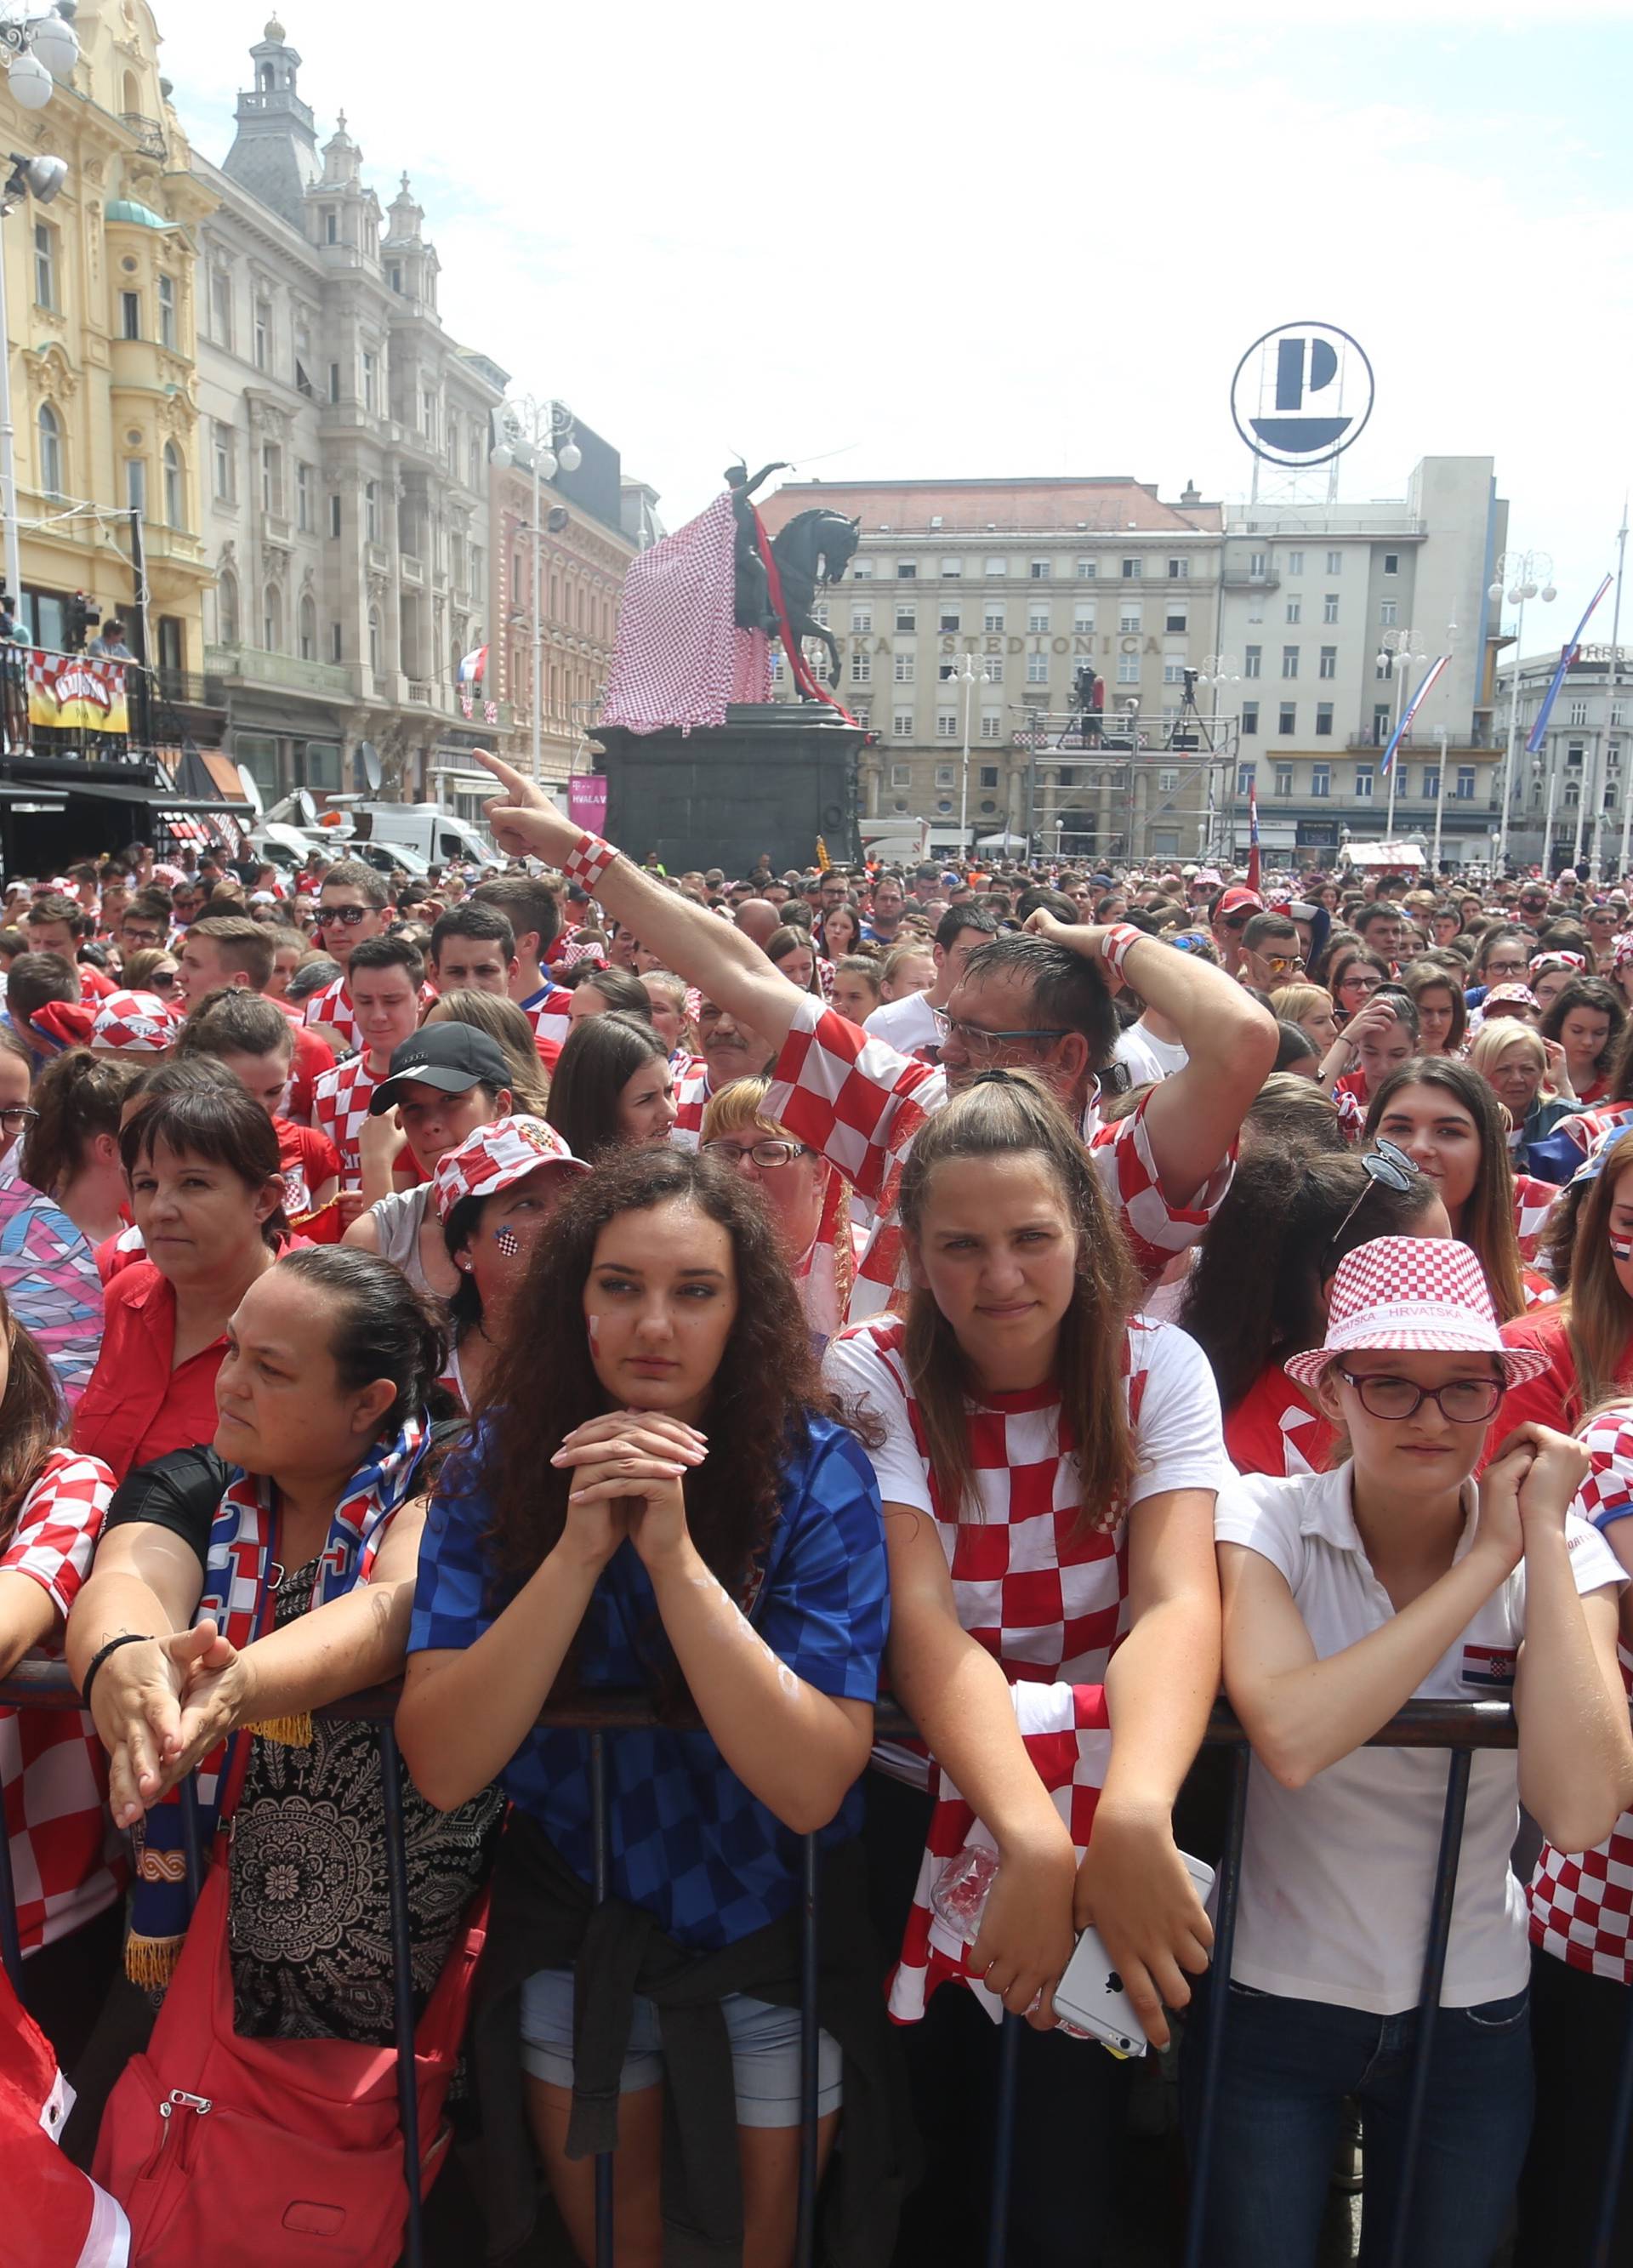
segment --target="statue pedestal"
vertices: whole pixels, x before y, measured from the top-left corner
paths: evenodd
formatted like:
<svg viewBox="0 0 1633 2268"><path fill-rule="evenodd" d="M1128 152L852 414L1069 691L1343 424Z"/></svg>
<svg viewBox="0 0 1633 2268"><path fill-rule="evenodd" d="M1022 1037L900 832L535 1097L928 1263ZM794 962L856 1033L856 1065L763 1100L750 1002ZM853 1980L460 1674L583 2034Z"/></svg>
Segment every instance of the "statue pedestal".
<svg viewBox="0 0 1633 2268"><path fill-rule="evenodd" d="M723 727L636 734L621 726L592 727L592 737L604 747L607 785L607 834L637 862L653 850L668 873L721 866L729 877L748 875L761 853L769 853L774 872L813 866L819 835L835 864L858 861L857 762L867 734L826 707L807 703L731 705Z"/></svg>

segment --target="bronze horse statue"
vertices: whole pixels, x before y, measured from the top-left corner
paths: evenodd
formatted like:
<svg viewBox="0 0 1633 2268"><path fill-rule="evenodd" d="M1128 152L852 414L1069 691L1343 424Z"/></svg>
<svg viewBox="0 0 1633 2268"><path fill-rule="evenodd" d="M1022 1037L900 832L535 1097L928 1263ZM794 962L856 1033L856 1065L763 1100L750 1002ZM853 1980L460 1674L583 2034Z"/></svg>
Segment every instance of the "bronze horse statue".
<svg viewBox="0 0 1633 2268"><path fill-rule="evenodd" d="M830 663L828 683L836 686L840 679L840 649L831 631L814 618L813 609L817 591L838 583L859 543L860 521L827 508L813 508L798 515L772 540L771 547L791 633L797 644L810 637L820 641L828 649Z"/></svg>

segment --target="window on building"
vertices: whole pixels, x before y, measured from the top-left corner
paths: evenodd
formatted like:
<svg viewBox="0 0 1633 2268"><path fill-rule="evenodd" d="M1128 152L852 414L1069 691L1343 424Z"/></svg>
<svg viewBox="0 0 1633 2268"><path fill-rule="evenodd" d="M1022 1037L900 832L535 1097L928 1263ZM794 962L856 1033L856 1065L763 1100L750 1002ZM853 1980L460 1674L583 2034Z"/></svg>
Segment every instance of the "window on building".
<svg viewBox="0 0 1633 2268"><path fill-rule="evenodd" d="M874 565L872 558L859 557L853 561L850 571L852 583L874 579Z"/></svg>
<svg viewBox="0 0 1633 2268"><path fill-rule="evenodd" d="M1421 796L1423 799L1431 801L1438 800L1440 793L1440 767L1437 764L1425 764L1423 768ZM1403 775L1403 787L1406 783Z"/></svg>
<svg viewBox="0 0 1633 2268"><path fill-rule="evenodd" d="M218 421L212 421L212 438L213 494L218 501L231 502L236 499L236 438L231 426Z"/></svg>
<svg viewBox="0 0 1633 2268"><path fill-rule="evenodd" d="M1079 579L1094 579L1097 575L1097 561L1087 558L1080 558L1076 561L1075 570L1076 577Z"/></svg>
<svg viewBox="0 0 1633 2268"><path fill-rule="evenodd" d="M1143 576L1143 561L1138 557L1124 557L1122 562L1122 575L1123 579L1140 579Z"/></svg>
<svg viewBox="0 0 1633 2268"><path fill-rule="evenodd" d="M1290 624L1296 624L1301 622L1301 600L1296 597L1287 599L1285 605L1285 620Z"/></svg>
<svg viewBox="0 0 1633 2268"><path fill-rule="evenodd" d="M1340 549L1328 549L1326 554L1326 572L1330 577L1336 577L1342 571L1342 555Z"/></svg>
<svg viewBox="0 0 1633 2268"><path fill-rule="evenodd" d="M1322 619L1326 624L1336 624L1339 620L1339 594L1330 593L1324 595Z"/></svg>
<svg viewBox="0 0 1633 2268"><path fill-rule="evenodd" d="M960 628L960 613L958 608L942 608L938 613L938 629L943 635L953 635L958 633Z"/></svg>
<svg viewBox="0 0 1633 2268"><path fill-rule="evenodd" d="M1008 559L999 556L989 556L983 560L983 575L989 578L1004 577L1007 575Z"/></svg>
<svg viewBox="0 0 1633 2268"><path fill-rule="evenodd" d="M254 301L253 332L253 358L256 368L263 372L268 371L270 364L272 320L269 303L259 295Z"/></svg>
<svg viewBox="0 0 1633 2268"><path fill-rule="evenodd" d="M1380 625L1391 628L1396 624L1398 617L1398 601L1389 600L1380 602L1379 615Z"/></svg>
<svg viewBox="0 0 1633 2268"><path fill-rule="evenodd" d="M938 711L936 721L936 733L938 738L945 740L957 739L959 730L959 718L956 711ZM940 781L938 777L938 784L947 784Z"/></svg>
<svg viewBox="0 0 1633 2268"><path fill-rule="evenodd" d="M1268 575L1269 556L1266 551L1260 550L1250 553L1249 573L1252 578L1263 579Z"/></svg>
<svg viewBox="0 0 1633 2268"><path fill-rule="evenodd" d="M1173 794L1177 791L1179 784L1179 774L1177 770L1164 768L1158 770L1158 789L1159 793Z"/></svg>
<svg viewBox="0 0 1633 2268"><path fill-rule="evenodd" d="M336 361L331 361L328 365L327 397L331 404L338 403L342 398L342 376L341 364Z"/></svg>
<svg viewBox="0 0 1633 2268"><path fill-rule="evenodd" d="M39 461L39 475L41 491L48 497L60 497L63 493L63 456L61 425L56 412L49 403L42 403L37 415L36 426Z"/></svg>
<svg viewBox="0 0 1633 2268"><path fill-rule="evenodd" d="M898 603L895 608L894 623L896 632L911 634L916 631L916 607Z"/></svg>
<svg viewBox="0 0 1633 2268"><path fill-rule="evenodd" d="M940 573L943 579L960 579L962 571L962 559L959 557L943 557L940 562Z"/></svg>
<svg viewBox="0 0 1633 2268"><path fill-rule="evenodd" d="M184 468L179 450L173 442L166 442L162 452L162 468L166 525L173 529L184 528L186 525Z"/></svg>
<svg viewBox="0 0 1633 2268"><path fill-rule="evenodd" d="M1324 680L1335 680L1337 673L1337 647L1324 645L1320 650L1318 675Z"/></svg>
<svg viewBox="0 0 1633 2268"><path fill-rule="evenodd" d="M1166 685L1183 685L1187 666L1183 654L1169 654L1164 656L1163 667L1163 682Z"/></svg>
<svg viewBox="0 0 1633 2268"><path fill-rule="evenodd" d="M1275 781L1274 792L1278 797L1285 798L1292 796L1294 784L1294 767L1290 763L1277 763L1275 768Z"/></svg>
<svg viewBox="0 0 1633 2268"><path fill-rule="evenodd" d="M1281 674L1284 679L1296 679L1299 673L1299 648L1296 645L1284 645L1282 650Z"/></svg>
<svg viewBox="0 0 1633 2268"><path fill-rule="evenodd" d="M263 511L269 515L282 517L283 506L283 454L281 446L276 444L264 444L261 450L261 503Z"/></svg>
<svg viewBox="0 0 1633 2268"><path fill-rule="evenodd" d="M872 629L872 610L871 605L852 605L850 627L853 634L871 633Z"/></svg>
<svg viewBox="0 0 1633 2268"><path fill-rule="evenodd" d="M1096 622L1096 611L1093 603L1079 601L1074 606L1073 622L1074 632L1080 634L1093 634Z"/></svg>
<svg viewBox="0 0 1633 2268"><path fill-rule="evenodd" d="M372 415L378 409L379 369L378 356L374 350L364 350L362 355L362 371L363 401L365 410Z"/></svg>
<svg viewBox="0 0 1633 2268"><path fill-rule="evenodd" d="M987 682L995 684L1002 683L1004 676L1004 659L1002 656L990 655L982 658L982 669Z"/></svg>
<svg viewBox="0 0 1633 2268"><path fill-rule="evenodd" d="M852 685L864 685L871 682L872 670L872 657L864 652L852 652L850 659L850 679Z"/></svg>
<svg viewBox="0 0 1633 2268"><path fill-rule="evenodd" d="M1295 703L1284 702L1278 705L1278 734L1284 736L1292 735L1296 731L1297 709Z"/></svg>
<svg viewBox="0 0 1633 2268"><path fill-rule="evenodd" d="M366 541L377 544L380 541L380 524L379 488L377 481L370 480L364 483L364 528Z"/></svg>
<svg viewBox="0 0 1633 2268"><path fill-rule="evenodd" d="M912 561L899 561L896 564L895 571L896 578L901 580L910 580L916 579L916 563Z"/></svg>
<svg viewBox="0 0 1633 2268"><path fill-rule="evenodd" d="M1582 699L1571 699L1568 704L1567 724L1571 726L1585 726L1588 722L1588 703Z"/></svg>
<svg viewBox="0 0 1633 2268"><path fill-rule="evenodd" d="M342 622L337 619L332 621L330 626L330 658L333 662L339 663L344 659L343 636L343 627Z"/></svg>
<svg viewBox="0 0 1633 2268"><path fill-rule="evenodd" d="M1034 604L1028 608L1027 630L1031 635L1048 634L1051 622L1050 612L1047 604Z"/></svg>
<svg viewBox="0 0 1633 2268"><path fill-rule="evenodd" d="M314 503L316 490L316 468L308 462L297 462L297 525L299 532L311 533L315 531Z"/></svg>
<svg viewBox="0 0 1633 2268"><path fill-rule="evenodd" d="M1029 562L1029 575L1031 579L1037 580L1051 579L1052 563L1048 558L1038 559L1034 558Z"/></svg>
<svg viewBox="0 0 1633 2268"><path fill-rule="evenodd" d="M1259 733L1259 705L1257 702L1246 702L1240 706L1239 730L1242 737L1256 737Z"/></svg>
<svg viewBox="0 0 1633 2268"><path fill-rule="evenodd" d="M1624 711L1624 703L1614 699L1609 704L1608 723L1613 727L1622 726L1625 722Z"/></svg>
<svg viewBox="0 0 1633 2268"><path fill-rule="evenodd" d="M1385 747L1392 734L1392 711L1388 704L1374 703L1372 736L1374 746Z"/></svg>
<svg viewBox="0 0 1633 2268"><path fill-rule="evenodd" d="M142 335L141 312L141 297L139 292L126 291L120 293L121 313L121 336L127 341L139 340Z"/></svg>
<svg viewBox="0 0 1633 2268"><path fill-rule="evenodd" d="M298 611L298 653L302 660L313 661L317 657L317 619L315 603L308 593L301 597Z"/></svg>
<svg viewBox="0 0 1633 2268"><path fill-rule="evenodd" d="M177 314L175 283L173 278L161 275L157 281L159 342L166 348L173 350L177 344Z"/></svg>
<svg viewBox="0 0 1633 2268"><path fill-rule="evenodd" d="M323 208L324 241L329 245L340 242L338 209L333 206Z"/></svg>
<svg viewBox="0 0 1633 2268"><path fill-rule="evenodd" d="M1360 799L1370 799L1373 792L1374 772L1372 764L1357 764L1354 772L1354 795Z"/></svg>
<svg viewBox="0 0 1633 2268"><path fill-rule="evenodd" d="M1563 793L1563 802L1566 807L1574 808L1579 805L1581 798L1581 783L1579 779L1572 779L1566 782Z"/></svg>
<svg viewBox="0 0 1633 2268"><path fill-rule="evenodd" d="M1165 631L1171 633L1184 633L1188 631L1188 609L1170 605L1165 613Z"/></svg>
<svg viewBox="0 0 1633 2268"><path fill-rule="evenodd" d="M1303 549L1290 549L1285 556L1285 571L1290 578L1298 578L1302 576L1305 571L1305 555Z"/></svg>
<svg viewBox="0 0 1633 2268"><path fill-rule="evenodd" d="M998 713L983 713L981 721L980 736L982 740L995 741L1002 738L1003 718Z"/></svg>
<svg viewBox="0 0 1633 2268"><path fill-rule="evenodd" d="M1191 562L1188 556L1169 557L1167 563L1167 572L1169 579L1188 579Z"/></svg>
<svg viewBox="0 0 1633 2268"><path fill-rule="evenodd" d="M1140 681L1140 664L1138 654L1123 652L1118 655L1115 676L1118 685L1137 685Z"/></svg>
<svg viewBox="0 0 1633 2268"><path fill-rule="evenodd" d="M342 534L342 498L338 492L332 492L328 498L328 534L331 539L338 539Z"/></svg>
<svg viewBox="0 0 1633 2268"><path fill-rule="evenodd" d="M1316 709L1315 731L1318 737L1329 737L1333 734L1335 710L1332 702L1318 702Z"/></svg>
<svg viewBox="0 0 1633 2268"><path fill-rule="evenodd" d="M999 784L999 771L997 766L981 766L978 772L978 784L982 789L997 788Z"/></svg>
<svg viewBox="0 0 1633 2268"><path fill-rule="evenodd" d="M1257 680L1262 674L1262 647L1251 644L1245 648L1244 663L1244 677L1249 680Z"/></svg>
<svg viewBox="0 0 1633 2268"><path fill-rule="evenodd" d="M1047 686L1049 681L1049 657L1040 652L1027 655L1026 664L1026 681L1028 685L1038 686Z"/></svg>
<svg viewBox="0 0 1633 2268"><path fill-rule="evenodd" d="M1331 768L1325 762L1312 765L1310 792L1313 799L1328 799L1330 795Z"/></svg>
<svg viewBox="0 0 1633 2268"><path fill-rule="evenodd" d="M912 710L897 710L893 713L893 736L901 738L911 738L914 727L914 718Z"/></svg>
<svg viewBox="0 0 1633 2268"><path fill-rule="evenodd" d="M1236 786L1236 793L1239 798L1246 798L1253 788L1256 778L1256 766L1250 762L1240 762L1238 767Z"/></svg>
<svg viewBox="0 0 1633 2268"><path fill-rule="evenodd" d="M910 684L915 681L916 669L916 655L910 652L896 653L894 657L894 681L899 684Z"/></svg>
<svg viewBox="0 0 1633 2268"><path fill-rule="evenodd" d="M1006 613L1003 603L989 601L984 608L983 627L986 633L989 634L1004 632L1006 626Z"/></svg>
<svg viewBox="0 0 1633 2268"><path fill-rule="evenodd" d="M216 580L217 629L219 642L229 646L237 645L239 636L239 613L237 579L231 569L224 569Z"/></svg>
<svg viewBox="0 0 1633 2268"><path fill-rule="evenodd" d="M263 587L261 632L262 648L268 652L281 652L283 644L282 627L283 610L281 592L276 584L269 582Z"/></svg>
<svg viewBox="0 0 1633 2268"><path fill-rule="evenodd" d="M1583 764L1585 752L1585 743L1579 741L1571 741L1567 744L1566 760L1567 767L1580 770Z"/></svg>
<svg viewBox="0 0 1633 2268"><path fill-rule="evenodd" d="M128 510L133 510L146 515L146 463L144 459L133 457L125 460L125 503Z"/></svg>
<svg viewBox="0 0 1633 2268"><path fill-rule="evenodd" d="M908 788L911 783L911 767L906 763L893 763L890 768L890 784L893 788Z"/></svg>
<svg viewBox="0 0 1633 2268"><path fill-rule="evenodd" d="M1383 558L1383 573L1387 576L1397 576L1399 570L1399 554L1387 553Z"/></svg>
<svg viewBox="0 0 1633 2268"><path fill-rule="evenodd" d="M57 270L58 232L53 225L40 221L35 223L33 233L34 260L34 299L43 308L55 310L59 308Z"/></svg>
<svg viewBox="0 0 1633 2268"><path fill-rule="evenodd" d="M1120 609L1119 630L1122 636L1138 635L1142 629L1143 619L1141 607L1136 603L1125 602Z"/></svg>

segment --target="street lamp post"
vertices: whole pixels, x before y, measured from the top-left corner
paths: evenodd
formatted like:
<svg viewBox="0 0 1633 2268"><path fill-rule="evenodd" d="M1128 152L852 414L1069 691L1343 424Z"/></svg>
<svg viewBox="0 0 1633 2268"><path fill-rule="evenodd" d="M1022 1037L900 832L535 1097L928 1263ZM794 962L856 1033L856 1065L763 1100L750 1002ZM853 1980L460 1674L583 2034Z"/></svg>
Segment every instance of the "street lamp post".
<svg viewBox="0 0 1633 2268"><path fill-rule="evenodd" d="M1437 779L1437 793L1432 857L1432 870L1438 874L1440 865L1444 812L1446 787L1447 751L1447 729L1442 726L1437 729L1439 746L1439 763Z"/></svg>
<svg viewBox="0 0 1633 2268"><path fill-rule="evenodd" d="M1196 681L1212 688L1211 723L1217 726L1219 710L1219 688L1240 682L1239 661L1235 654L1222 652L1205 655L1196 674ZM1216 767L1209 765L1207 804L1203 854L1210 858L1214 854L1217 814L1216 809ZM1235 775L1232 771L1228 799L1229 823L1232 852L1234 848L1234 807L1236 798ZM1237 762L1240 761L1239 735Z"/></svg>
<svg viewBox="0 0 1633 2268"><path fill-rule="evenodd" d="M494 462L504 469L520 460L530 463L532 476L531 546L532 583L531 637L532 648L532 776L536 782L541 777L542 679L542 615L541 600L541 482L553 481L558 470L577 471L583 459L574 438L575 420L563 404L525 394L508 401L500 415L506 438L493 452Z"/></svg>
<svg viewBox="0 0 1633 2268"><path fill-rule="evenodd" d="M1401 680L1396 712L1397 732L1405 718L1409 700L1409 674L1412 666L1423 666L1428 659L1425 653L1411 652L1412 630L1407 629L1382 633L1378 659L1380 666L1388 666ZM1405 746L1403 738L1390 763L1385 839L1393 841L1397 785Z"/></svg>
<svg viewBox="0 0 1633 2268"><path fill-rule="evenodd" d="M962 745L960 812L960 853L968 865L970 844L967 840L967 799L972 703L975 685L985 681L985 670L977 670L974 654L966 653L961 668L949 674L963 688Z"/></svg>
<svg viewBox="0 0 1633 2268"><path fill-rule="evenodd" d="M1504 597L1517 610L1511 682L1511 703L1503 777L1500 823L1497 852L1497 875L1499 879L1505 870L1518 732L1524 612L1527 600L1540 598L1543 604L1550 604L1556 594L1551 580L1553 563L1551 556L1542 551L1505 551L1497 562L1495 578L1488 592L1489 601L1500 611ZM1546 875L1548 846L1545 842L1543 864Z"/></svg>

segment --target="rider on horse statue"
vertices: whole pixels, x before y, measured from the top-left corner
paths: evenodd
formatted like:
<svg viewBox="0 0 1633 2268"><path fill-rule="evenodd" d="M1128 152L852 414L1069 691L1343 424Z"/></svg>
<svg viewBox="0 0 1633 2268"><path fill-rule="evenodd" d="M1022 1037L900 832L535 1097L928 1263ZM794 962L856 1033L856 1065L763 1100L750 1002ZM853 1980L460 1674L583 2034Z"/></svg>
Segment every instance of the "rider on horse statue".
<svg viewBox="0 0 1633 2268"><path fill-rule="evenodd" d="M743 462L728 468L725 474L735 518L735 622L739 628L762 631L775 638L780 628L770 598L768 575L759 544L759 533L752 500L756 490L774 471L790 468L783 461L765 464L751 479Z"/></svg>

